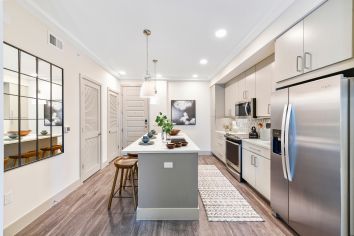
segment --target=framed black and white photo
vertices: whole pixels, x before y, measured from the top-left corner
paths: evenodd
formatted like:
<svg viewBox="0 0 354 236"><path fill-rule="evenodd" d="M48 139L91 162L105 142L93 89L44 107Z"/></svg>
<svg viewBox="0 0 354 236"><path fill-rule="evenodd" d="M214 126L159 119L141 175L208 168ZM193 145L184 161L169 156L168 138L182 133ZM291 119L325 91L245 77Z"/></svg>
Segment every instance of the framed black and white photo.
<svg viewBox="0 0 354 236"><path fill-rule="evenodd" d="M176 125L196 125L196 101L194 100L171 100L171 114L172 122Z"/></svg>
<svg viewBox="0 0 354 236"><path fill-rule="evenodd" d="M63 117L62 104L57 102L55 104L53 101L52 106L52 110L49 103L44 104L44 125L47 126L51 126L49 125L56 126L61 126L63 125L62 118ZM51 115L51 109L52 111L52 118Z"/></svg>

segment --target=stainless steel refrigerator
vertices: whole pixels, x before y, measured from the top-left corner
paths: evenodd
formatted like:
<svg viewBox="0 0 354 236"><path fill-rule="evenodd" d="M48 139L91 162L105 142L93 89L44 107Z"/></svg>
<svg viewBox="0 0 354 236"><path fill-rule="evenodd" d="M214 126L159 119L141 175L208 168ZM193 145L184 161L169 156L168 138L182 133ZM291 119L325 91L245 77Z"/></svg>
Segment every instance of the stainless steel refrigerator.
<svg viewBox="0 0 354 236"><path fill-rule="evenodd" d="M350 230L350 223L353 224L354 219L349 216L353 211L353 205L349 206L349 200L354 198L349 192L354 193L350 188L354 185L349 180L349 174L353 168L353 164L349 162L353 155L350 151L350 136L354 137L353 130L354 116L350 116L350 107L354 106L353 92L350 92L353 83L351 78L346 78L340 75L330 77L292 86L279 90L273 94L271 118L272 130L271 182L271 204L272 210L300 235L354 235Z"/></svg>

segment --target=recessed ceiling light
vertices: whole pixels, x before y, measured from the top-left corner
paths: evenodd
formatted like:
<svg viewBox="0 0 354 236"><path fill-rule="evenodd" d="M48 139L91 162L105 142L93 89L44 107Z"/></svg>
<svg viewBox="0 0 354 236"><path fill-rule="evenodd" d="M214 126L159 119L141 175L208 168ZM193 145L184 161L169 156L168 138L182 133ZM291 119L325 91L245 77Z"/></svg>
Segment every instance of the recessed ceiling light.
<svg viewBox="0 0 354 236"><path fill-rule="evenodd" d="M220 29L216 31L215 32L215 37L220 38L222 38L226 36L227 35L227 31L224 29Z"/></svg>
<svg viewBox="0 0 354 236"><path fill-rule="evenodd" d="M206 65L208 62L208 60L206 59L201 59L200 62L201 65Z"/></svg>
<svg viewBox="0 0 354 236"><path fill-rule="evenodd" d="M119 71L118 73L121 75L126 75L126 72L124 71Z"/></svg>
<svg viewBox="0 0 354 236"><path fill-rule="evenodd" d="M157 78L161 78L163 76L161 74L157 74L156 76Z"/></svg>
<svg viewBox="0 0 354 236"><path fill-rule="evenodd" d="M193 78L197 78L199 76L197 74L193 74L192 76Z"/></svg>

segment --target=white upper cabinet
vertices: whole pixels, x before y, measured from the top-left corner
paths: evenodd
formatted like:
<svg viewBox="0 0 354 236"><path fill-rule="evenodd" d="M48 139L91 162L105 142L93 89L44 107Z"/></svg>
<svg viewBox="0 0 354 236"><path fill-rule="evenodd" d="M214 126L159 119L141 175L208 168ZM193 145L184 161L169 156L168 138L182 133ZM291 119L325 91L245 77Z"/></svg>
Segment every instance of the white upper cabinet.
<svg viewBox="0 0 354 236"><path fill-rule="evenodd" d="M275 53L276 69L277 73L275 77L275 82L277 82L317 69L348 59L353 57L353 0L329 0L281 36L276 40L275 47Z"/></svg>
<svg viewBox="0 0 354 236"><path fill-rule="evenodd" d="M232 86L226 86L225 89L225 116L227 117L232 116L231 106L232 102Z"/></svg>
<svg viewBox="0 0 354 236"><path fill-rule="evenodd" d="M223 86L224 85L220 85L216 84L211 87L211 116L217 118L224 117L225 113L224 107L225 101L225 90Z"/></svg>
<svg viewBox="0 0 354 236"><path fill-rule="evenodd" d="M303 20L289 30L276 40L275 45L275 62L277 73L275 77L275 82L277 82L299 75L303 72Z"/></svg>
<svg viewBox="0 0 354 236"><path fill-rule="evenodd" d="M317 69L352 57L353 50L352 45L352 32L353 34L352 17L353 5L352 0L330 0L322 6L304 19L304 68L305 72Z"/></svg>
<svg viewBox="0 0 354 236"><path fill-rule="evenodd" d="M274 55L271 56L265 59L256 65L256 71L255 75L256 79L256 113L258 117L269 117L271 109L270 108L271 100L272 86L272 82L274 74Z"/></svg>
<svg viewBox="0 0 354 236"><path fill-rule="evenodd" d="M245 97L246 101L248 101L252 98L255 98L256 96L256 89L255 72L255 67L253 67L251 68L245 72L245 80Z"/></svg>

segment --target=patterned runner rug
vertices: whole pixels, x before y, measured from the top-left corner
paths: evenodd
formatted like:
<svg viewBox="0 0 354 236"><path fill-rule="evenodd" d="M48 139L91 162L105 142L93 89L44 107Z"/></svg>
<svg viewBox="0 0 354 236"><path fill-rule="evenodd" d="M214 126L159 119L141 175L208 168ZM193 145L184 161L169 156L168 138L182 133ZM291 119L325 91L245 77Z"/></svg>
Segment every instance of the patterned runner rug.
<svg viewBox="0 0 354 236"><path fill-rule="evenodd" d="M243 197L239 192L219 170L215 165L199 165L198 178L198 187L200 195L206 211L207 215L209 221L264 221L254 210L248 202Z"/></svg>

